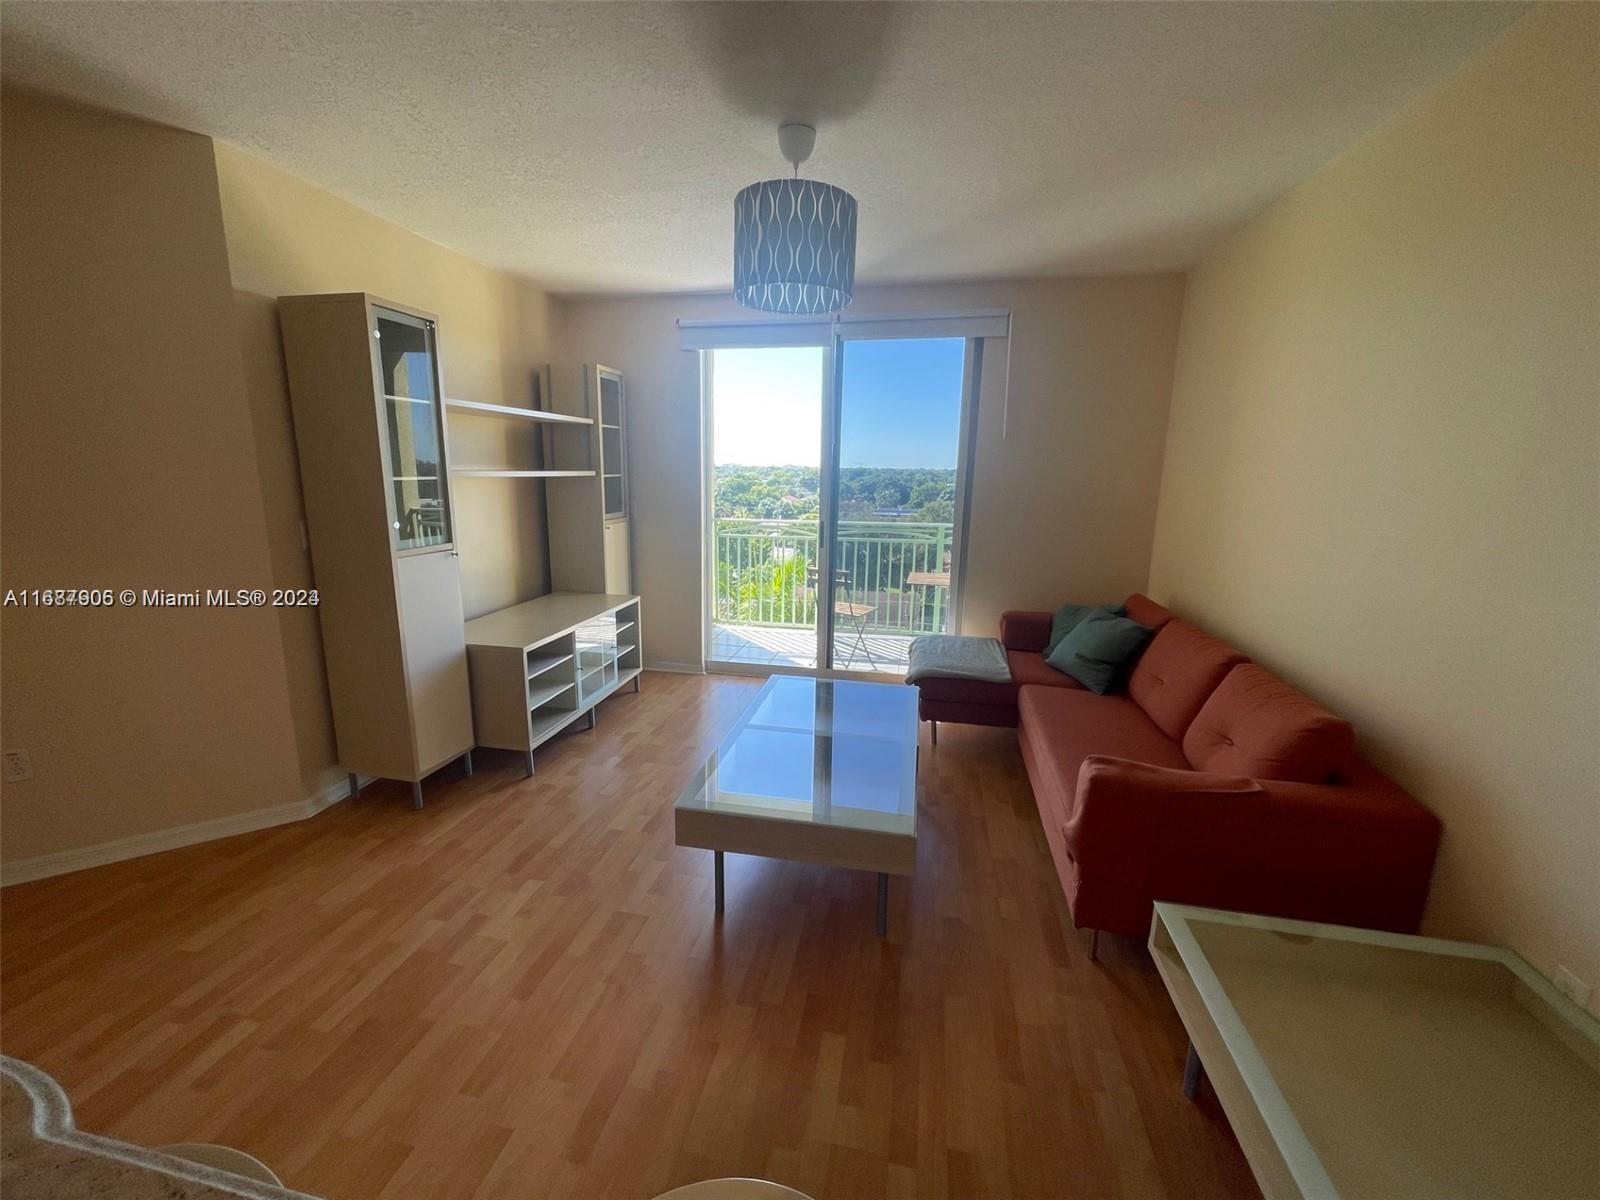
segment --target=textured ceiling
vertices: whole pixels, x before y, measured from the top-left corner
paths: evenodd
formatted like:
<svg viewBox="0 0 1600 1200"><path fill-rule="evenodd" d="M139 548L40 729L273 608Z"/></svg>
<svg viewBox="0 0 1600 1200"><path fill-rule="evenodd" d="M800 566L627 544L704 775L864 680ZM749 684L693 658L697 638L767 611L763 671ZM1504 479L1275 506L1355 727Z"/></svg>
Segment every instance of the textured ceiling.
<svg viewBox="0 0 1600 1200"><path fill-rule="evenodd" d="M818 148L805 173L848 188L861 202L858 278L867 282L1176 269L1444 74L1516 16L1521 5L1486 3L900 3L115 3L8 0L0 8L0 66L15 81L215 136L475 259L525 274L561 292L668 291L727 287L731 277L731 198L743 184L784 173L774 129L785 118L818 124Z"/></svg>

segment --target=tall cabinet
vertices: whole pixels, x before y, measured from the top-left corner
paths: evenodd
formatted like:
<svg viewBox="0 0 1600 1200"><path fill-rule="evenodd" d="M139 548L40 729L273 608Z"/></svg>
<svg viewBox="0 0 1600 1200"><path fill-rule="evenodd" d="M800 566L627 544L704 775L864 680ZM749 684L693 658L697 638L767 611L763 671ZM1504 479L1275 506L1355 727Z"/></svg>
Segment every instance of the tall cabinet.
<svg viewBox="0 0 1600 1200"><path fill-rule="evenodd" d="M632 593L625 386L622 373L596 363L578 367L551 365L541 373L540 406L549 413L585 420L584 424L547 424L544 430L545 465L560 471L582 472L545 491L552 588L558 592L625 594Z"/></svg>
<svg viewBox="0 0 1600 1200"><path fill-rule="evenodd" d="M463 756L469 773L474 740L435 317L359 293L281 298L279 309L340 765L353 776L364 775L410 781L415 807L422 806L421 779L453 759Z"/></svg>

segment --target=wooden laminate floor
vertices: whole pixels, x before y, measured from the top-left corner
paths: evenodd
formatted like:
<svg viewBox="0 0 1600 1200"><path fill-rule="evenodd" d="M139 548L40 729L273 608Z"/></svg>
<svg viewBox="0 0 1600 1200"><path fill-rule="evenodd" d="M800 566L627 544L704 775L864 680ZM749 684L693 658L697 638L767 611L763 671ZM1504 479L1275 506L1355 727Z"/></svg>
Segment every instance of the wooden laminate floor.
<svg viewBox="0 0 1600 1200"><path fill-rule="evenodd" d="M0 1046L56 1075L73 1100L81 1127L149 1144L188 1140L229 1143L263 1158L292 1186L331 1197L645 1197L695 1179L735 1174L773 1178L816 1196L1223 1197L1257 1193L1214 1099L1193 1106L1179 1092L1185 1035L1142 948L1113 941L1095 965L1065 912L1011 731L943 726L938 747L922 743L918 874L892 884L889 939L873 936L874 878L866 874L729 856L727 916L713 920L711 854L673 847L671 806L682 783L752 696L759 680L648 674L642 692L606 701L595 733L575 731L540 752L537 778L522 780L520 757L483 751L474 778L436 777L423 812L411 811L404 786L385 783L306 822L12 888L0 893Z"/></svg>

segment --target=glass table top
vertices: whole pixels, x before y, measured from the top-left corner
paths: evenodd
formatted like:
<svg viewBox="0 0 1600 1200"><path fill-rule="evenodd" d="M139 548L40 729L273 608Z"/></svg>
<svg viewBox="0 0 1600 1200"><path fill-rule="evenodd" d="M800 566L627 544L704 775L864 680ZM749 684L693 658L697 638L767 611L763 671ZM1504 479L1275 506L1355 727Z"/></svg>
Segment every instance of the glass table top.
<svg viewBox="0 0 1600 1200"><path fill-rule="evenodd" d="M719 747L693 777L677 802L678 809L914 835L916 810L917 691L910 686L776 675L771 676Z"/></svg>

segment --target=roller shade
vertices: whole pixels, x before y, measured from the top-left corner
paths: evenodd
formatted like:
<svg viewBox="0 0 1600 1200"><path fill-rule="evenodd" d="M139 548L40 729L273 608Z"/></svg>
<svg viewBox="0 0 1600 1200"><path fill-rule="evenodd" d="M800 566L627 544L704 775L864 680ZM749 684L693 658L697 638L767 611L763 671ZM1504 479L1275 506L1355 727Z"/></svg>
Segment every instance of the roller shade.
<svg viewBox="0 0 1600 1200"><path fill-rule="evenodd" d="M768 347L827 346L835 335L846 340L902 338L1001 338L1009 335L1010 313L1006 309L893 315L844 315L832 320L825 320L679 321L680 345L683 350L703 350Z"/></svg>
<svg viewBox="0 0 1600 1200"><path fill-rule="evenodd" d="M774 320L755 321L678 321L681 350L708 350L742 348L798 347L803 346L827 347L832 341L832 322L828 320Z"/></svg>

